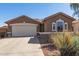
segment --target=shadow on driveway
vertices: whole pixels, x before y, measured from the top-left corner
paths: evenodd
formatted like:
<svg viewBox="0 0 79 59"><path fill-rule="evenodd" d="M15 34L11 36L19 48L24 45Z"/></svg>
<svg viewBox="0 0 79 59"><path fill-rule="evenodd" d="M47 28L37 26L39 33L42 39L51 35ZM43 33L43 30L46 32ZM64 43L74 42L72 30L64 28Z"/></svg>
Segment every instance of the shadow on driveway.
<svg viewBox="0 0 79 59"><path fill-rule="evenodd" d="M31 37L29 41L28 42L28 43L37 44L45 44L49 42L44 38L44 39L40 37L40 38L35 37Z"/></svg>
<svg viewBox="0 0 79 59"><path fill-rule="evenodd" d="M29 41L28 42L28 43L35 44L40 44L39 39L36 37L31 37Z"/></svg>

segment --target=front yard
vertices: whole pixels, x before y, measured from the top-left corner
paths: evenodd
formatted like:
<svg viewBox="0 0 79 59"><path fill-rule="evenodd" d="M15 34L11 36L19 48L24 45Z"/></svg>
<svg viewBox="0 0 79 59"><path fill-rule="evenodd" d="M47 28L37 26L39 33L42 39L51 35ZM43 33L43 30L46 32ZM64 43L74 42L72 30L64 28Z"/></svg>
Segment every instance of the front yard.
<svg viewBox="0 0 79 59"><path fill-rule="evenodd" d="M48 42L49 40L48 44L41 44L44 55L49 56L72 56L79 55L79 33L67 32L62 33L64 32L60 33L60 32L55 33L57 32L53 33L50 35L49 36Z"/></svg>
<svg viewBox="0 0 79 59"><path fill-rule="evenodd" d="M46 35L45 33L44 37L42 34L40 38L34 37L21 37L7 38L0 39L0 55L5 56L3 55L10 56L45 56L43 55L48 56L71 56L75 55L73 56L79 55L79 34L77 33L70 33L66 32L68 33L51 33L50 35Z"/></svg>

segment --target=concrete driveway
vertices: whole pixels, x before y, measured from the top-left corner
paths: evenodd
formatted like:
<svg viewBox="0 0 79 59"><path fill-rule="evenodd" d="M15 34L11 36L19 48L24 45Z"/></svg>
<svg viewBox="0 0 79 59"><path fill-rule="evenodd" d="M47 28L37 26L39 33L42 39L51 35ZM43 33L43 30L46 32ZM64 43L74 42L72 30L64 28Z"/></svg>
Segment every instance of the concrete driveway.
<svg viewBox="0 0 79 59"><path fill-rule="evenodd" d="M8 38L0 39L0 55L14 56L43 56L43 51L42 53L41 47L37 38L31 37L18 37L16 38Z"/></svg>

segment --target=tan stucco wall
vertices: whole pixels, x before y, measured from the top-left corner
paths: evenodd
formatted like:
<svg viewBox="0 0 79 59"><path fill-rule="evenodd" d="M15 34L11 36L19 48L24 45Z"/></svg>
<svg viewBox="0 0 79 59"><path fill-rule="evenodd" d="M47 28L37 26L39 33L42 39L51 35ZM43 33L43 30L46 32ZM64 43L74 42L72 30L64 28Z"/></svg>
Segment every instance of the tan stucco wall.
<svg viewBox="0 0 79 59"><path fill-rule="evenodd" d="M69 18L62 15L58 15L54 17L50 16L52 17L45 20L47 21L44 21L44 31L47 32L51 32L52 30L52 22L55 22L60 19L65 20L63 21L68 23L68 31L72 31L72 22L73 20Z"/></svg>
<svg viewBox="0 0 79 59"><path fill-rule="evenodd" d="M79 32L79 21L74 23L73 24L73 28L74 32Z"/></svg>

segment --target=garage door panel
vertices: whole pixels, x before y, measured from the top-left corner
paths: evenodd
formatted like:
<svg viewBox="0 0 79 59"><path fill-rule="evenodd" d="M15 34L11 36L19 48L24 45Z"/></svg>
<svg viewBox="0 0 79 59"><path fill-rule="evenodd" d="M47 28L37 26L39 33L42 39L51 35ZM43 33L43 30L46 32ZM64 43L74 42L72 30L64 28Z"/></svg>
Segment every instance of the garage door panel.
<svg viewBox="0 0 79 59"><path fill-rule="evenodd" d="M33 32L34 30L36 33L36 27L22 27L24 28L20 27L13 27L12 30L13 28L13 32L17 32L24 31L22 32L31 31Z"/></svg>
<svg viewBox="0 0 79 59"><path fill-rule="evenodd" d="M34 26L30 25L19 25L17 26L12 26L12 36L26 36L35 35L36 34L37 26L32 25Z"/></svg>
<svg viewBox="0 0 79 59"><path fill-rule="evenodd" d="M37 34L35 32L33 33L23 33L17 32L13 32L13 35L11 36L31 36Z"/></svg>

